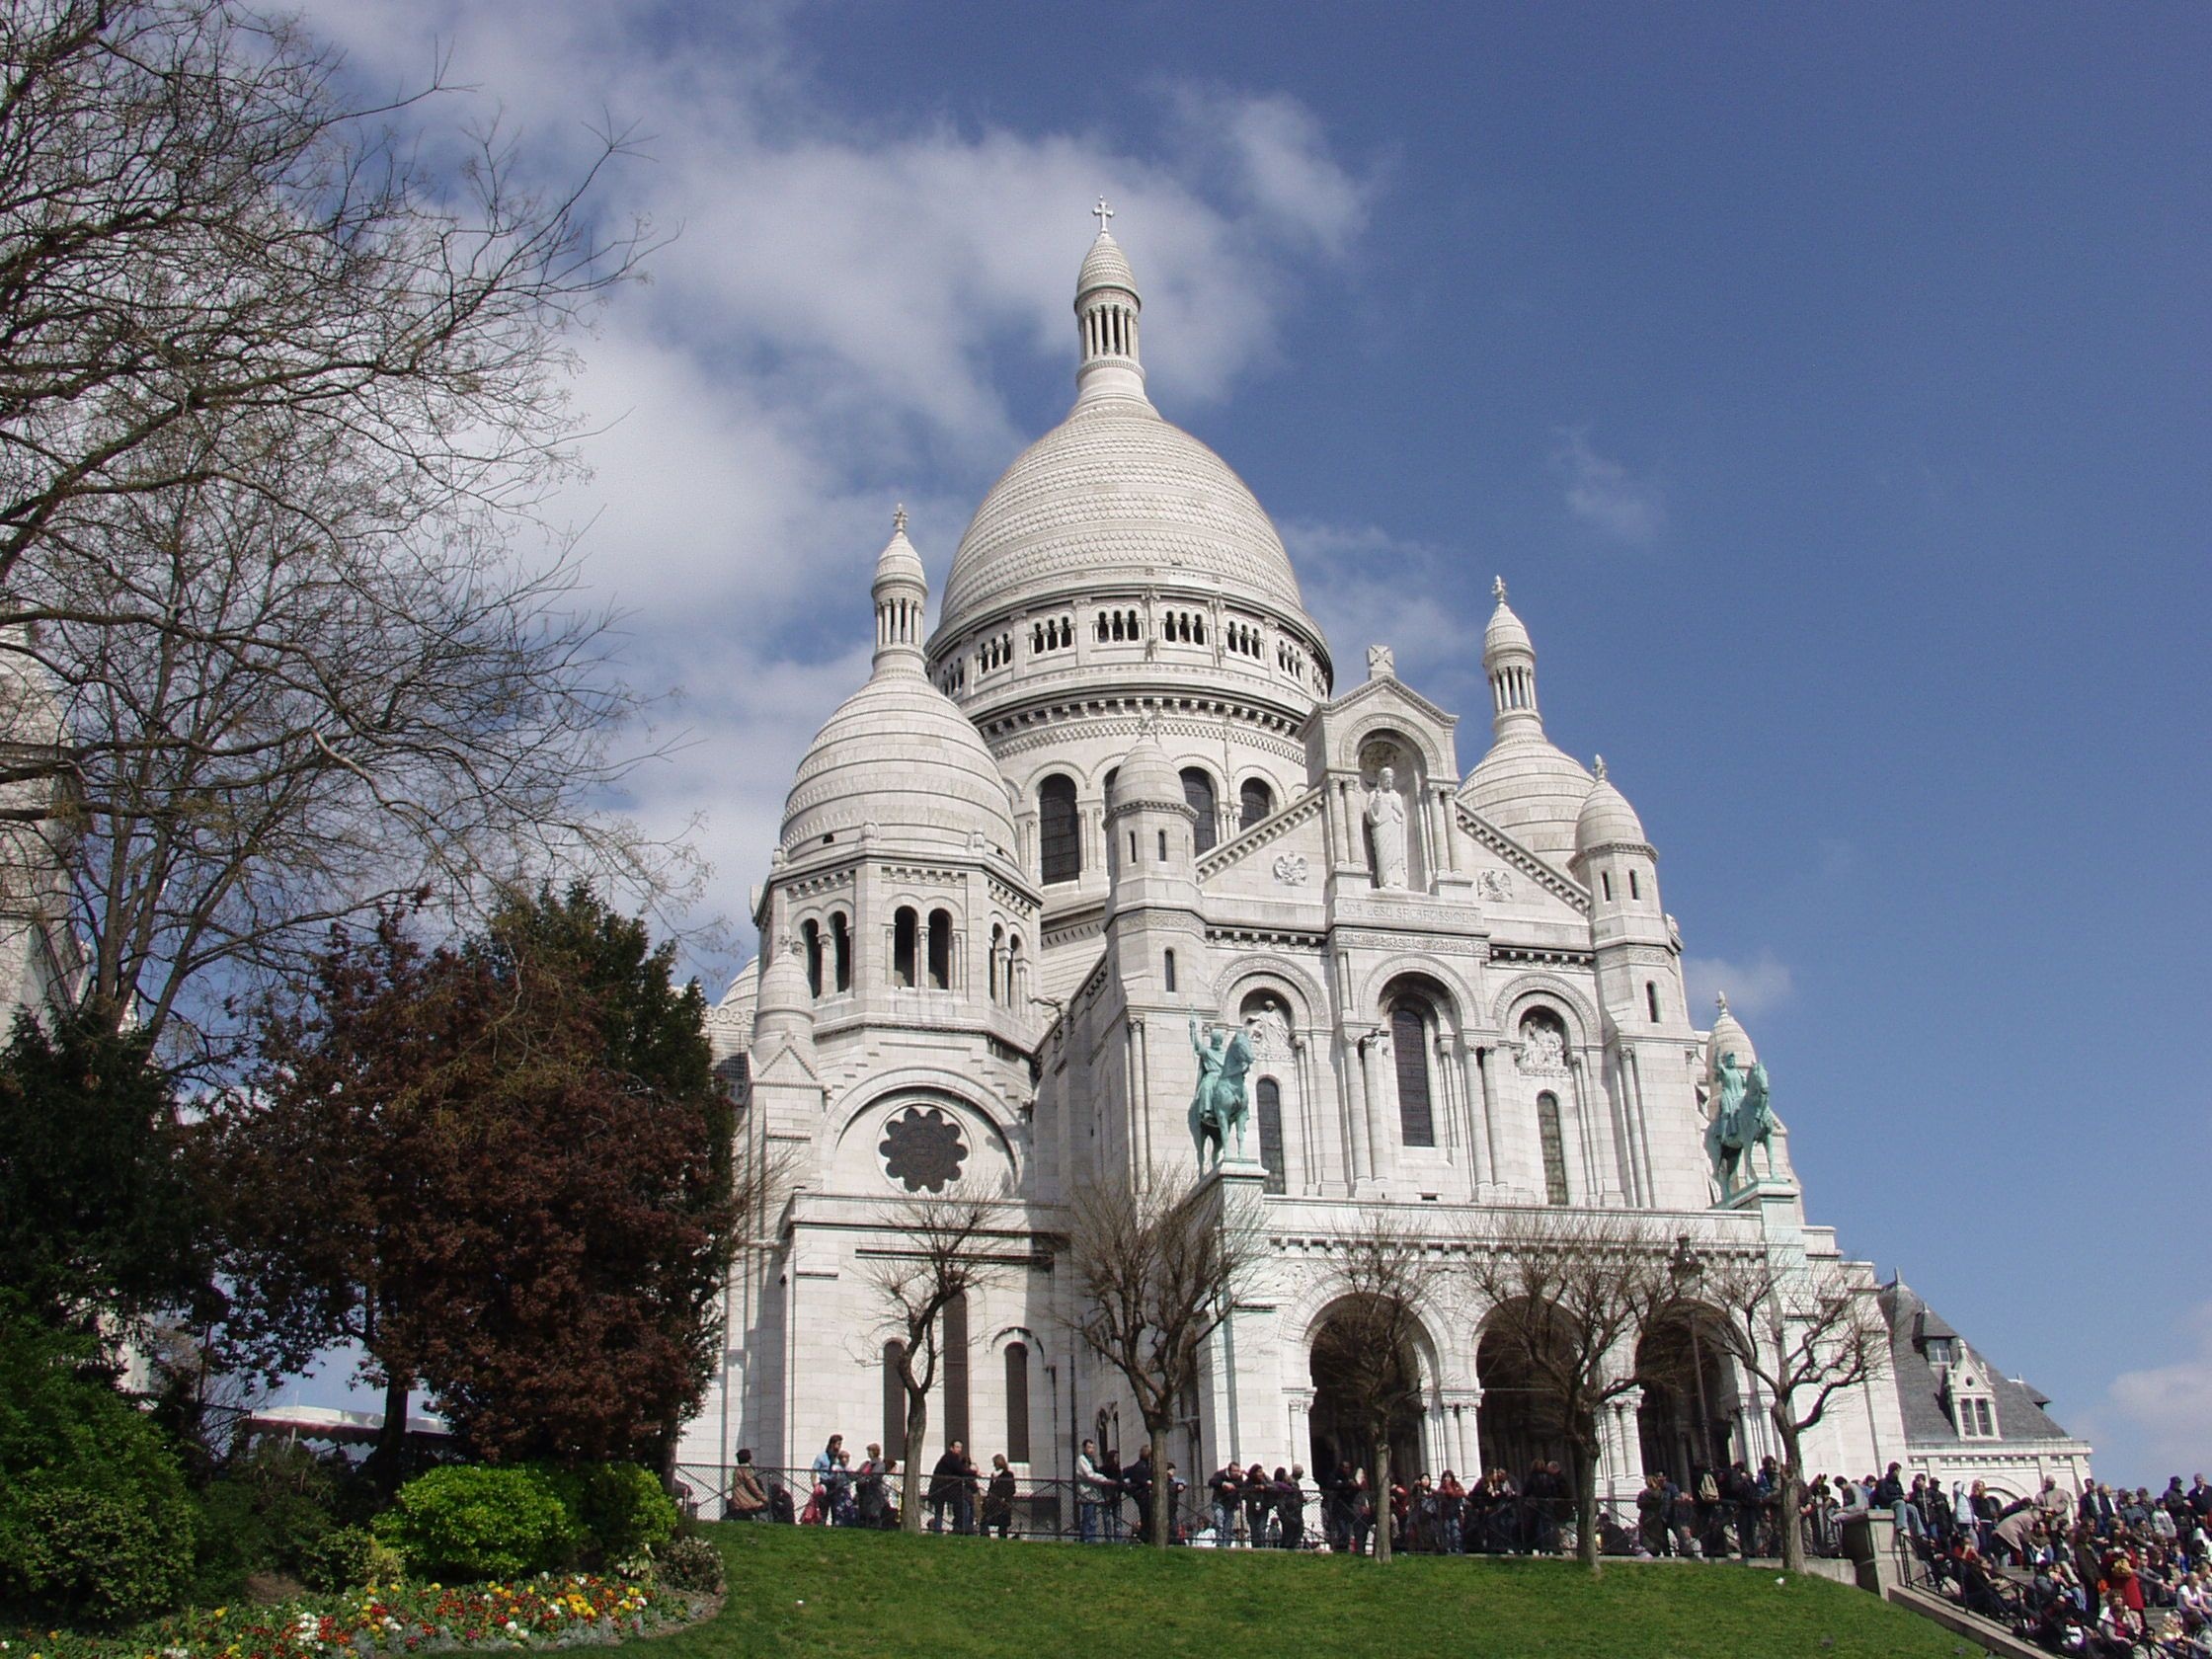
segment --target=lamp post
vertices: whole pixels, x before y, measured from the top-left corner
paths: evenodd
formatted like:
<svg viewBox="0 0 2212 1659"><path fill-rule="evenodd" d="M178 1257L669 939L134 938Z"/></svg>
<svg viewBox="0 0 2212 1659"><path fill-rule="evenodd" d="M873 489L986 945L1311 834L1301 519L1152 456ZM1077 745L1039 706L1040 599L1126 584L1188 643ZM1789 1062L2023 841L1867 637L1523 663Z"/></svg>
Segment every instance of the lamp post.
<svg viewBox="0 0 2212 1659"><path fill-rule="evenodd" d="M1697 1401L1698 1410L1698 1443L1705 1467L1714 1467L1710 1442L1710 1415L1702 1364L1698 1308L1691 1303L1687 1317L1690 1328ZM1680 1299L1686 1302L1703 1270L1704 1262L1691 1247L1689 1233L1680 1233L1668 1265Z"/></svg>

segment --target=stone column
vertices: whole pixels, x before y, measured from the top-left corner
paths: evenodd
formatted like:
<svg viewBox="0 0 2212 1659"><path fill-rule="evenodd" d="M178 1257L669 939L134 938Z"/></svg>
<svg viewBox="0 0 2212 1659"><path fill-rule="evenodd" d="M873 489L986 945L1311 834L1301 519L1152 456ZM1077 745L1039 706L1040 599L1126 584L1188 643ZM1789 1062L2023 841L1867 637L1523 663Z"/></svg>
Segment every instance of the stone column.
<svg viewBox="0 0 2212 1659"><path fill-rule="evenodd" d="M1369 1104L1366 1082L1366 1045L1358 1039L1349 1039L1342 1044L1338 1060L1338 1073L1343 1085L1344 1101L1343 1115L1350 1165L1348 1173L1352 1189L1357 1194L1371 1179L1367 1124Z"/></svg>
<svg viewBox="0 0 2212 1659"><path fill-rule="evenodd" d="M1488 1191L1477 1195L1491 1201L1503 1198L1506 1182L1500 1165L1495 1079L1494 1075L1499 1050L1493 1043L1473 1046L1472 1059L1477 1074L1476 1079L1482 1122L1482 1136Z"/></svg>
<svg viewBox="0 0 2212 1659"><path fill-rule="evenodd" d="M1593 1196L1602 1201L1619 1204L1622 1197L1620 1185L1620 1164L1612 1132L1610 1101L1592 1098L1605 1095L1601 1079L1594 1085L1583 1050L1570 1051L1568 1062L1577 1103L1577 1115L1582 1121L1589 1146L1585 1158L1593 1165Z"/></svg>

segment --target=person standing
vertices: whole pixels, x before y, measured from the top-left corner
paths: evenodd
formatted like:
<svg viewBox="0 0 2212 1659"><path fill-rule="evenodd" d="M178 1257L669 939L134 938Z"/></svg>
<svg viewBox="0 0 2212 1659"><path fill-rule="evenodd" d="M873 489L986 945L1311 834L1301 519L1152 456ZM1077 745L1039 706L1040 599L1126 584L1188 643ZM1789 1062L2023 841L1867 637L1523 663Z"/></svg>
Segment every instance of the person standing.
<svg viewBox="0 0 2212 1659"><path fill-rule="evenodd" d="M1261 1547L1266 1544L1270 1516L1274 1501L1272 1486L1266 1470L1256 1462L1243 1473L1242 1492L1247 1541L1248 1547Z"/></svg>
<svg viewBox="0 0 2212 1659"><path fill-rule="evenodd" d="M1095 1441L1085 1439L1075 1463L1075 1482L1079 1540L1085 1543L1099 1542L1104 1535L1105 1518L1110 1504L1118 1508L1118 1495L1098 1463Z"/></svg>
<svg viewBox="0 0 2212 1659"><path fill-rule="evenodd" d="M1208 1481L1215 1521L1217 1547L1229 1548L1234 1540L1235 1525L1240 1503L1243 1480L1242 1473L1231 1458Z"/></svg>
<svg viewBox="0 0 2212 1659"><path fill-rule="evenodd" d="M1274 1472L1275 1505L1281 1528L1281 1547L1295 1551L1304 1548L1304 1473L1303 1466L1294 1464L1288 1473L1280 1466Z"/></svg>
<svg viewBox="0 0 2212 1659"><path fill-rule="evenodd" d="M996 1527L997 1537L1002 1540L1010 1538L1017 1482L1006 1456L1001 1453L993 1455L991 1471L984 1499L982 1533L988 1538Z"/></svg>
<svg viewBox="0 0 2212 1659"><path fill-rule="evenodd" d="M752 1464L752 1455L750 1449L740 1448L736 1455L737 1460L725 1505L725 1517L732 1520L756 1521L764 1519L768 1512L769 1501Z"/></svg>
<svg viewBox="0 0 2212 1659"><path fill-rule="evenodd" d="M880 1444L870 1443L866 1449L866 1456L859 1469L856 1484L857 1518L862 1529L887 1530L890 1505L888 1482L891 1466L883 1457Z"/></svg>
<svg viewBox="0 0 2212 1659"><path fill-rule="evenodd" d="M951 1443L932 1467L927 1497L932 1513L930 1527L931 1532L943 1533L947 1510L952 1512L955 1532L961 1534L969 1532L969 1518L965 1513L969 1464L961 1441Z"/></svg>

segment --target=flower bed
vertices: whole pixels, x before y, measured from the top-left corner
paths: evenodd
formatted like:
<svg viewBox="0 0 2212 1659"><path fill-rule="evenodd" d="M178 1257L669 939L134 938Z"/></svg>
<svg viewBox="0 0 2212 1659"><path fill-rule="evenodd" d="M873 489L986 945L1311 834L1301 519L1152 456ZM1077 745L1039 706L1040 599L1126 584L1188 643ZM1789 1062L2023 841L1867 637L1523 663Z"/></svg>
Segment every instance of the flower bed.
<svg viewBox="0 0 2212 1659"><path fill-rule="evenodd" d="M331 1659L465 1649L551 1648L608 1644L686 1621L701 1612L705 1598L619 1578L570 1574L486 1584L376 1587L276 1606L224 1608L182 1614L110 1638L44 1631L0 1643L0 1659Z"/></svg>

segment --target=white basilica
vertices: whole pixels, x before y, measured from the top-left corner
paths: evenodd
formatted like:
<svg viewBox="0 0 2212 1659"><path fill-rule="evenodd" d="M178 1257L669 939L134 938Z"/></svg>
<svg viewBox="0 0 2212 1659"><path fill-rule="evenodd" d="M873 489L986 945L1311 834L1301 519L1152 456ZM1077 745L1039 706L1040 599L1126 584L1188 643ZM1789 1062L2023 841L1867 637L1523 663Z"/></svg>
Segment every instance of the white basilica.
<svg viewBox="0 0 2212 1659"><path fill-rule="evenodd" d="M1133 1457L1144 1430L1114 1374L1070 1343L1060 1272L1068 1194L1192 1159L1190 1013L1252 1033L1253 1169L1273 1258L1266 1285L1224 1327L1172 1459L1194 1482L1224 1460L1316 1467L1351 1452L1312 1355L1325 1327L1328 1243L1382 1204L1441 1241L1478 1241L1521 1206L1633 1210L1700 1251L1755 1249L1837 1263L1878 1287L1804 1216L1783 1132L1774 1139L1773 1175L1722 1203L1704 1150L1705 1095L1719 1053L1754 1047L1726 1010L1704 1031L1684 998L1681 934L1663 905L1656 851L1621 789L1557 749L1544 729L1533 638L1499 587L1482 653L1493 703L1488 740L1463 756L1458 719L1397 679L1388 650L1370 648L1362 683L1344 685L1271 519L1232 469L1146 398L1137 278L1103 228L1080 266L1074 305L1080 354L1071 412L1016 458L979 507L953 559L936 627L903 514L875 569L873 672L823 726L798 768L755 913L763 950L715 1010L715 1036L750 1146L789 1172L729 1287L727 1367L683 1445L683 1462L804 1464L832 1432L930 1461L951 1438L1039 1479L1067 1475L1081 1437ZM889 1212L953 1180L1005 1188L998 1282L949 1312L928 1446L906 1450L870 1264L903 1249ZM1547 1449L1470 1320L1426 1331L1414 1469L1525 1468ZM1758 1401L1719 1366L1683 1399L1654 1388L1612 1420L1604 1486L1625 1497L1652 1463L1683 1473L1701 1448L1754 1462L1773 1448ZM1936 1398L1905 1411L1892 1382L1858 1391L1808 1437L1808 1471L1980 1465L1942 1439L1941 1375ZM2028 1491L2044 1468L2078 1483L2087 1457L2019 1391L2007 1415L2004 1487Z"/></svg>

